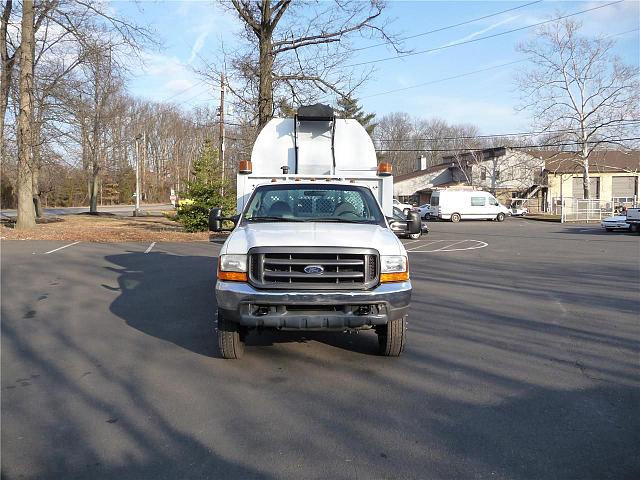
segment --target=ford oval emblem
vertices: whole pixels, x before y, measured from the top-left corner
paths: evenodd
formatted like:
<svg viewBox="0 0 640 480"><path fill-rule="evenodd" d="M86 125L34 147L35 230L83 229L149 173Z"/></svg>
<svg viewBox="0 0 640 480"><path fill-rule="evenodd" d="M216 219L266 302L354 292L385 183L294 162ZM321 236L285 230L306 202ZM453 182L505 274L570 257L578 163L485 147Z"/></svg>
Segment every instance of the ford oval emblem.
<svg viewBox="0 0 640 480"><path fill-rule="evenodd" d="M322 266L318 265L309 265L304 268L304 272L308 274L321 274L324 272L324 268Z"/></svg>

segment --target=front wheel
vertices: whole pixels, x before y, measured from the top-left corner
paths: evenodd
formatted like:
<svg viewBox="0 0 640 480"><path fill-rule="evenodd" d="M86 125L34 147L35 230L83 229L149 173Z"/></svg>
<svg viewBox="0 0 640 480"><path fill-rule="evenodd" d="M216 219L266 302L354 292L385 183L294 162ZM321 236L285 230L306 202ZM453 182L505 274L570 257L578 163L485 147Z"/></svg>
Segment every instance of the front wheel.
<svg viewBox="0 0 640 480"><path fill-rule="evenodd" d="M496 220L499 222L503 222L505 219L505 214L501 212L497 215Z"/></svg>
<svg viewBox="0 0 640 480"><path fill-rule="evenodd" d="M452 213L450 218L451 222L456 223L458 223L461 219L461 218L460 214L456 213Z"/></svg>
<svg viewBox="0 0 640 480"><path fill-rule="evenodd" d="M217 322L218 328L218 345L221 356L225 359L238 359L242 357L244 353L244 339L242 338L240 325L225 319L221 311L218 309L218 318Z"/></svg>
<svg viewBox="0 0 640 480"><path fill-rule="evenodd" d="M376 327L376 332L378 336L379 350L379 354L383 356L391 356L398 357L403 352L406 341L406 317L394 320L390 320L386 325L380 325Z"/></svg>
<svg viewBox="0 0 640 480"><path fill-rule="evenodd" d="M414 234L409 234L408 237L409 239L416 240L420 238L422 234L423 233L419 232Z"/></svg>

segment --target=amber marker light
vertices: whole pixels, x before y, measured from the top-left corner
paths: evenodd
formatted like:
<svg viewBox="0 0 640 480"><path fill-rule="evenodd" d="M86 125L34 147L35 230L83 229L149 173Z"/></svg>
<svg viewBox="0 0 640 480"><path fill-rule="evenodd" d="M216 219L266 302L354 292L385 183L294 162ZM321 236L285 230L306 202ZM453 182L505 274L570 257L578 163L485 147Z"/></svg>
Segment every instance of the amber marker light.
<svg viewBox="0 0 640 480"><path fill-rule="evenodd" d="M378 176L388 176L392 175L392 164L383 162L378 165L377 172Z"/></svg>
<svg viewBox="0 0 640 480"><path fill-rule="evenodd" d="M380 282L383 283L400 282L409 280L409 271L393 273L382 273L380 276Z"/></svg>
<svg viewBox="0 0 640 480"><path fill-rule="evenodd" d="M239 162L239 173L244 175L253 173L252 172L252 162L248 160L243 160Z"/></svg>
<svg viewBox="0 0 640 480"><path fill-rule="evenodd" d="M248 277L246 272L226 272L218 270L217 276L218 280L231 281L246 282L248 281Z"/></svg>

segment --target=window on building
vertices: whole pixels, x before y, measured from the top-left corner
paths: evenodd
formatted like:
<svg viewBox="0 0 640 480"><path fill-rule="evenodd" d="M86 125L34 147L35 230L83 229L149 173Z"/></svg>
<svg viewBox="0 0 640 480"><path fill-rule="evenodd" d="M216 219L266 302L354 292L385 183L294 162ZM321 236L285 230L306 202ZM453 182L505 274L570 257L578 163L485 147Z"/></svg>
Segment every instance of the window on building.
<svg viewBox="0 0 640 480"><path fill-rule="evenodd" d="M576 199L584 199L583 176L578 176L572 178L572 197ZM592 199L600 199L600 177L590 177L590 194Z"/></svg>
<svg viewBox="0 0 640 480"><path fill-rule="evenodd" d="M496 180L500 179L500 170L496 168L495 171L495 178Z"/></svg>
<svg viewBox="0 0 640 480"><path fill-rule="evenodd" d="M485 206L485 197L471 197L471 206Z"/></svg>
<svg viewBox="0 0 640 480"><path fill-rule="evenodd" d="M616 176L612 178L612 198L632 198L637 195L637 176Z"/></svg>
<svg viewBox="0 0 640 480"><path fill-rule="evenodd" d="M480 179L482 180L486 180L486 169L485 167L481 167L480 175Z"/></svg>

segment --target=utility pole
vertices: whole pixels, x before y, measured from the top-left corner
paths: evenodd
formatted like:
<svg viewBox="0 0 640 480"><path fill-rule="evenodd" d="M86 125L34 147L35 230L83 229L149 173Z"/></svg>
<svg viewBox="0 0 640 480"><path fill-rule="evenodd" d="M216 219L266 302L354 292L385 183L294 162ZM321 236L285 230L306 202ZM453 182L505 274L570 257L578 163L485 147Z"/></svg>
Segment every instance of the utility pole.
<svg viewBox="0 0 640 480"><path fill-rule="evenodd" d="M219 152L222 170L221 175L221 196L224 197L225 166L225 139L224 116L224 96L225 90L224 77L224 73L221 73L220 94L219 119L219 139L220 143Z"/></svg>
<svg viewBox="0 0 640 480"><path fill-rule="evenodd" d="M135 209L132 216L138 216L140 212L140 184L139 167L140 161L139 146L139 142L142 137L142 134L138 134L135 138L136 152L136 194Z"/></svg>

